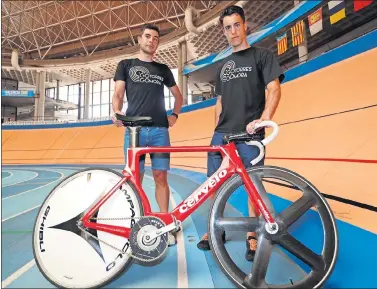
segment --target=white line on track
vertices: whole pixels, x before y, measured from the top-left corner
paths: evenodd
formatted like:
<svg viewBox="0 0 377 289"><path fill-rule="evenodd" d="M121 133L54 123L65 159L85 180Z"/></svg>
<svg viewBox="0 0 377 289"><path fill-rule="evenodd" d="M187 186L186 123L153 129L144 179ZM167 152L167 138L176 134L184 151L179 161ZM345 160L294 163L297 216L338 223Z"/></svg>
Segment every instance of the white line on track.
<svg viewBox="0 0 377 289"><path fill-rule="evenodd" d="M2 219L2 222L4 222L8 220L16 217L23 214L33 210L41 206L42 205L38 205L34 207L24 211L16 214L4 219Z"/></svg>
<svg viewBox="0 0 377 289"><path fill-rule="evenodd" d="M33 191L44 187L49 185L53 183L61 180L65 175L62 173L57 171L51 170L47 170L49 171L59 173L61 175L60 178L50 182L42 186L37 187L33 189L28 190L23 192L6 197L2 198L2 201L8 199L12 198L16 196L22 195L31 191Z"/></svg>
<svg viewBox="0 0 377 289"><path fill-rule="evenodd" d="M28 179L22 180L18 182L2 186L2 188L11 186L24 182L31 180L37 177L38 175L38 173L37 172L33 172L35 175L32 177Z"/></svg>
<svg viewBox="0 0 377 289"><path fill-rule="evenodd" d="M35 265L35 260L33 259L11 275L2 282L2 288L4 288L11 284L13 282L30 269Z"/></svg>
<svg viewBox="0 0 377 289"><path fill-rule="evenodd" d="M3 171L9 173L10 175L4 178L2 178L2 181L8 178L13 176L13 173L8 171Z"/></svg>
<svg viewBox="0 0 377 289"><path fill-rule="evenodd" d="M178 277L178 281L177 288L188 288L188 274L187 267L186 254L184 242L183 229L183 223L181 229L177 234L177 257L178 271L177 269ZM170 195L170 201L172 205L173 208L177 206L177 205L171 193ZM146 175L144 176L148 178L154 180L151 176ZM171 192L174 190L169 186Z"/></svg>

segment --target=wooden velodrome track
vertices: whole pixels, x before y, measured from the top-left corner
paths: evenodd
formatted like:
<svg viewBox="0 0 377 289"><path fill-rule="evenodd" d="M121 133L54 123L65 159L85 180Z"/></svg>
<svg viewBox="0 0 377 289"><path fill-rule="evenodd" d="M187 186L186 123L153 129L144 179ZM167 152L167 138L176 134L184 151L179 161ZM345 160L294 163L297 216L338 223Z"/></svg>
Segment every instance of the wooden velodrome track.
<svg viewBox="0 0 377 289"><path fill-rule="evenodd" d="M267 157L266 164L288 168L300 174L312 182L326 197L337 219L369 233L376 241L377 227L377 192L373 183L377 176L377 91L376 86L377 64L377 48L368 51L283 84L281 102L274 119L280 126L279 137L267 147ZM123 143L124 129L108 125L81 127L67 127L48 129L2 130L2 165L35 164L123 164ZM176 126L170 129L172 145L208 145L214 128L214 105L208 107L181 114ZM172 167L202 173L206 172L206 155L199 153L172 154ZM292 201L296 199L293 193L286 189L274 187L273 194L284 199ZM355 251L364 246L363 241L356 236L345 236L353 239ZM376 247L370 253L377 256Z"/></svg>
<svg viewBox="0 0 377 289"><path fill-rule="evenodd" d="M377 207L377 194L370 184L377 176L377 106L376 83L377 67L374 62L377 57L377 48L282 85L282 100L274 119L280 126L279 137L267 147L267 164L285 167L299 173L310 180L324 193ZM123 164L123 145L124 129L108 125L99 126L51 129L2 131L2 164ZM214 106L182 114L176 126L170 129L172 145L208 145L214 128ZM330 202L338 218L377 234L377 212L337 202ZM181 153L172 155L172 166L202 172L206 172L206 155L202 153ZM276 193L289 199L282 191Z"/></svg>

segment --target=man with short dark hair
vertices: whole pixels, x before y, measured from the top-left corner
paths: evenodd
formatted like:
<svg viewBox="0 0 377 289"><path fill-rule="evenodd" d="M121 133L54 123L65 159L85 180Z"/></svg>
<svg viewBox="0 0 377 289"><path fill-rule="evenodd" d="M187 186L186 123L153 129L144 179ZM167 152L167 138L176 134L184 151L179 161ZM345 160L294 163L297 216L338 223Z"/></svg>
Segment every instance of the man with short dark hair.
<svg viewBox="0 0 377 289"><path fill-rule="evenodd" d="M220 61L218 68L215 92L217 96L216 109L216 128L211 142L211 146L223 144L223 136L228 133L244 132L253 133L255 129L255 124L259 123L264 120L271 120L277 108L281 95L280 83L284 80L284 74L275 56L267 50L249 46L246 35L247 25L243 9L238 6L230 6L223 11L220 17L220 21L225 35L232 48L232 54ZM246 168L251 166L250 162L259 155L259 149L239 141L236 145L239 154ZM249 261L253 260L257 245L256 232L247 232L245 259ZM208 153L208 166L207 177L212 176L221 165L222 158L220 153ZM210 249L206 233L198 244L198 248L205 250ZM250 200L248 204L250 216L255 216L255 212ZM264 129L255 134L261 141L264 137ZM264 157L260 162L255 165L264 165Z"/></svg>
<svg viewBox="0 0 377 289"><path fill-rule="evenodd" d="M144 147L149 146L170 146L169 127L172 127L176 122L183 103L183 98L175 81L172 73L167 65L153 61L153 57L158 47L160 34L158 29L155 25L147 24L142 27L142 34L138 37L138 41L140 48L139 54L137 58L123 60L119 62L114 78L115 84L114 94L112 100L112 104L114 113L122 114L123 101L125 91L128 102L128 106L126 112L126 116L151 116L154 125L148 127L142 127L139 133L139 145ZM151 159L153 175L156 187L156 199L161 212L168 212L169 204L169 188L167 180L167 172L170 168L170 155L162 153L155 153L150 155ZM168 87L175 99L173 112L167 117L165 105L164 86ZM125 158L127 158L127 149L129 145L129 133L126 129L124 147ZM142 182L144 174L145 158L144 154L140 160L140 173ZM176 242L175 237L169 233L169 245L174 245ZM116 126L122 126L122 123L113 116L113 121Z"/></svg>

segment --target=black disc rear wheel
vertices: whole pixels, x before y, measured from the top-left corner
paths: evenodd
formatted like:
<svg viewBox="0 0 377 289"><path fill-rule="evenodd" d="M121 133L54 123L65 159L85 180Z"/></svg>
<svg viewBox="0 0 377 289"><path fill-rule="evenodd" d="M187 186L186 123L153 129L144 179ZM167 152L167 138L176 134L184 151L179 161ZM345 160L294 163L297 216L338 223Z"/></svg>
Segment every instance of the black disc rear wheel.
<svg viewBox="0 0 377 289"><path fill-rule="evenodd" d="M266 229L266 223L262 216L258 217L225 217L224 212L229 198L243 183L239 175L233 177L220 188L216 195L211 208L209 219L209 241L214 257L223 271L234 284L241 288L318 288L326 281L331 273L336 261L338 249L338 234L335 219L329 205L319 191L303 177L289 170L283 168L270 166L260 166L247 169L247 171L258 191L268 204L268 199L266 189L262 181L283 185L301 191L302 195L285 209L275 214L269 203L269 207L279 227L278 233L270 234ZM309 269L301 280L289 281L285 284L271 284L266 282L266 275L274 245L278 246L297 260L305 264ZM220 238L223 231L253 232L257 232L258 244L253 263L248 272L244 272L236 263L228 252L226 246ZM319 254L314 252L294 237L289 230L303 215L310 211L319 216L323 232L323 240L318 240L324 243ZM307 221L302 228L306 230L311 230L311 223ZM284 266L275 263L274 266Z"/></svg>

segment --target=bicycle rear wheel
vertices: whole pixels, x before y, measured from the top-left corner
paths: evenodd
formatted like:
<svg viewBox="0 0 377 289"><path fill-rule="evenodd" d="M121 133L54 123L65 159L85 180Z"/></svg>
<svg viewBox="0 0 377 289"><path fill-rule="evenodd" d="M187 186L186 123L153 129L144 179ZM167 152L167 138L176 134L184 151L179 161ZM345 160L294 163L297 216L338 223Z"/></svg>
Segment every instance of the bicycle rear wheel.
<svg viewBox="0 0 377 289"><path fill-rule="evenodd" d="M247 171L258 191L265 201L279 228L277 233L269 233L266 228L266 223L263 217L249 217L243 216L235 218L223 215L229 198L244 183L238 174L233 177L220 188L214 199L209 218L209 242L216 261L228 278L237 286L241 288L318 288L327 280L334 267L338 251L338 234L335 219L329 205L319 191L303 177L287 169L273 166L250 167ZM258 247L252 265L244 265L232 258L221 238L221 231L245 232L256 232L258 237ZM292 189L301 193L298 199L280 212L275 213L269 200L265 186L261 181L266 181L273 185L283 186L285 190ZM317 244L315 252L293 236L295 230L300 229L314 231L313 223L317 217L318 231L323 232L323 239L314 240L315 234L308 236L313 239L309 242ZM277 253L285 257L280 259L275 257L272 271L277 275L279 271L284 272L276 285L266 281L267 272L272 259L272 253ZM282 264L277 264L275 260L290 260L283 264L293 264L292 268L300 272L296 274L299 278L292 281L289 270ZM268 192L274 194L273 190Z"/></svg>
<svg viewBox="0 0 377 289"><path fill-rule="evenodd" d="M35 222L33 234L33 252L37 266L41 272L49 282L58 287L71 288L97 288L105 285L115 279L131 265L132 259L129 255L120 253L120 251L130 252L130 244L128 239L104 232L89 229L84 231L77 226L77 221L86 213L89 208L112 188L123 176L119 173L110 169L94 168L89 168L73 174L65 179L54 188L41 206ZM127 227L131 227L143 214L141 202L136 190L132 185L125 183L102 206L94 216L98 223Z"/></svg>

